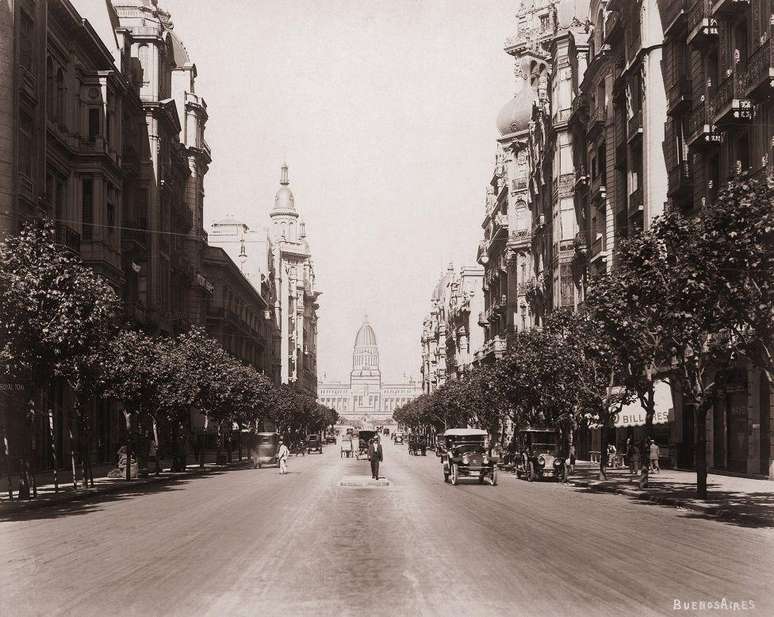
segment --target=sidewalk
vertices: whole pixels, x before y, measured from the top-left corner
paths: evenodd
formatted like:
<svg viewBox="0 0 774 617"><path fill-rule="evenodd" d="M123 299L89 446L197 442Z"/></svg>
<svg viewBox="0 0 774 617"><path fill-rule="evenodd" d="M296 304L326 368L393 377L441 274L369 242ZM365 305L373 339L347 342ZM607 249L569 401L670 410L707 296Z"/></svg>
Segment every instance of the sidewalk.
<svg viewBox="0 0 774 617"><path fill-rule="evenodd" d="M634 499L645 500L659 504L684 508L714 518L722 518L743 526L774 527L774 480L708 474L708 498L704 500L696 499L696 472L668 469L655 474L649 474L649 486L644 489L639 489L639 478L632 479L627 470L607 470L607 480L599 481L598 463L579 461L576 467L576 473L570 476L568 483L591 492L606 492L622 494Z"/></svg>
<svg viewBox="0 0 774 617"><path fill-rule="evenodd" d="M184 472L170 472L168 462L164 462L164 470L157 476L152 472L146 477L141 477L128 481L124 479L108 478L106 474L113 467L106 465L94 466L94 487L85 488L79 480L79 489L74 489L71 480L71 473L63 472L59 473L59 489L55 491L51 473L41 474L38 479L37 493L37 498L19 500L17 488L18 484L14 477L14 494L13 501L8 497L7 480L4 476L0 482L0 513L7 514L29 510L107 494L123 492L142 493L142 487L161 484L199 475L243 467L250 464L249 459L243 458L241 462L235 458L231 464L218 465L213 462L206 462L202 468L196 463L190 463Z"/></svg>

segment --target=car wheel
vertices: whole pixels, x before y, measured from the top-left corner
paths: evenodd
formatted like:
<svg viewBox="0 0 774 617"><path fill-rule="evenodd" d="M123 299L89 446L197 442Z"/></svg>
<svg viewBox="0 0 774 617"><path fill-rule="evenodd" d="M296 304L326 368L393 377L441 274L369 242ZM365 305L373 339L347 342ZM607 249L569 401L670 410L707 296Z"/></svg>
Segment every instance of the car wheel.
<svg viewBox="0 0 774 617"><path fill-rule="evenodd" d="M451 474L451 484L455 486L458 484L459 476L459 472L457 463L452 465Z"/></svg>
<svg viewBox="0 0 774 617"><path fill-rule="evenodd" d="M447 483L449 482L449 477L450 477L448 472L444 471L443 473L444 477L444 482Z"/></svg>
<svg viewBox="0 0 774 617"><path fill-rule="evenodd" d="M527 481L529 482L533 482L535 478L534 476L534 472L532 464L530 462L527 471Z"/></svg>
<svg viewBox="0 0 774 617"><path fill-rule="evenodd" d="M262 463L259 462L257 465L258 469L261 469L262 467Z"/></svg>
<svg viewBox="0 0 774 617"><path fill-rule="evenodd" d="M486 477L482 472L479 477L479 483L484 485Z"/></svg>
<svg viewBox="0 0 774 617"><path fill-rule="evenodd" d="M491 476L491 486L496 486L497 484L497 469L493 468Z"/></svg>

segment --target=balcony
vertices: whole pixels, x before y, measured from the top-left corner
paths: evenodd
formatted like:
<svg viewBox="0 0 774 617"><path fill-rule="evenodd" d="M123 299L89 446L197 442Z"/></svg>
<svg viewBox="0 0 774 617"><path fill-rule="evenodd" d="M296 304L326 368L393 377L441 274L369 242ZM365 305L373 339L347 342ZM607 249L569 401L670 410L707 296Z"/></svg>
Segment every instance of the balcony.
<svg viewBox="0 0 774 617"><path fill-rule="evenodd" d="M750 8L751 0L714 0L712 4L712 15L718 15L722 14L739 15L743 11Z"/></svg>
<svg viewBox="0 0 774 617"><path fill-rule="evenodd" d="M526 177L520 177L512 180L511 183L511 192L526 191L528 186L528 182Z"/></svg>
<svg viewBox="0 0 774 617"><path fill-rule="evenodd" d="M531 242L531 235L528 229L518 229L511 232L509 236L509 244L525 245L529 245Z"/></svg>
<svg viewBox="0 0 774 617"><path fill-rule="evenodd" d="M586 172L585 168L581 168L576 170L575 177L575 189L576 191L588 188L590 180L590 176Z"/></svg>
<svg viewBox="0 0 774 617"><path fill-rule="evenodd" d="M588 251L588 246L586 236L583 232L578 232L575 237L574 241L574 245L575 251L579 254L584 254Z"/></svg>
<svg viewBox="0 0 774 617"><path fill-rule="evenodd" d="M593 138L604 128L606 120L606 114L607 110L605 104L600 104L593 109L588 128L588 134L589 138Z"/></svg>
<svg viewBox="0 0 774 617"><path fill-rule="evenodd" d="M712 14L710 0L695 0L689 11L688 18L688 31L687 44L691 46L702 47L717 43L719 34L717 21Z"/></svg>
<svg viewBox="0 0 774 617"><path fill-rule="evenodd" d="M721 143L721 136L714 123L714 119L710 117L713 109L709 109L705 102L701 101L695 107L689 117L687 143L691 148L703 148Z"/></svg>
<svg viewBox="0 0 774 617"><path fill-rule="evenodd" d="M677 28L681 23L685 22L687 14L689 10L689 0L669 0L661 5L662 14L663 33L666 38L672 30Z"/></svg>
<svg viewBox="0 0 774 617"><path fill-rule="evenodd" d="M80 234L63 224L58 222L55 225L55 243L61 247L77 255L80 255L80 245L81 239Z"/></svg>
<svg viewBox="0 0 774 617"><path fill-rule="evenodd" d="M588 111L588 106L586 97L582 95L578 95L573 99L570 118L570 123L574 123L577 122L581 124L585 124Z"/></svg>
<svg viewBox="0 0 774 617"><path fill-rule="evenodd" d="M599 175L591 184L591 195L590 193L592 203L604 203L606 199L606 184L604 180Z"/></svg>
<svg viewBox="0 0 774 617"><path fill-rule="evenodd" d="M685 110L690 105L691 99L691 84L689 79L685 77L679 77L670 87L667 94L667 110L668 114L673 115L677 114Z"/></svg>
<svg viewBox="0 0 774 617"><path fill-rule="evenodd" d="M506 214L498 213L494 218L495 227L503 228L508 229L508 218Z"/></svg>
<svg viewBox="0 0 774 617"><path fill-rule="evenodd" d="M714 124L719 125L736 122L740 120L752 120L752 102L742 92L735 72L722 81L718 87L715 99L715 103Z"/></svg>
<svg viewBox="0 0 774 617"><path fill-rule="evenodd" d="M627 142L631 143L638 139L642 138L643 129L642 124L642 110L638 109L634 114L627 122Z"/></svg>
<svg viewBox="0 0 774 617"><path fill-rule="evenodd" d="M755 50L748 60L747 67L740 72L739 83L740 94L760 100L766 98L774 92L774 46L771 32L765 42Z"/></svg>
<svg viewBox="0 0 774 617"><path fill-rule="evenodd" d="M685 160L679 162L674 166L668 170L668 189L667 193L669 197L676 199L688 196L692 194L692 185L689 161Z"/></svg>

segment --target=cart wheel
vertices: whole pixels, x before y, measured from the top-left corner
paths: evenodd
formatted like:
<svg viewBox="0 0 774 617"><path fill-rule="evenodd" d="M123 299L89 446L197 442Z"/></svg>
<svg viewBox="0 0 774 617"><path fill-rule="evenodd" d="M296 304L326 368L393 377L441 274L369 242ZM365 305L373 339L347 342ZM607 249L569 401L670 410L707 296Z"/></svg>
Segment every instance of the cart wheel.
<svg viewBox="0 0 774 617"><path fill-rule="evenodd" d="M454 464L452 465L451 474L451 483L454 487L455 486L457 485L459 478L458 464Z"/></svg>
<svg viewBox="0 0 774 617"><path fill-rule="evenodd" d="M449 482L449 478L450 476L448 472L444 471L443 473L444 477L444 482L447 483Z"/></svg>

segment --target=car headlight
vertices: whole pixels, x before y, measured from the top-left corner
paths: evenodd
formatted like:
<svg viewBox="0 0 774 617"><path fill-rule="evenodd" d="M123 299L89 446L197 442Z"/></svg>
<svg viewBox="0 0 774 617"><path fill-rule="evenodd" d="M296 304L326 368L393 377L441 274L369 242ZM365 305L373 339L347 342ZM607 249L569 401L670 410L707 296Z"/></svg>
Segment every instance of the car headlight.
<svg viewBox="0 0 774 617"><path fill-rule="evenodd" d="M482 458L483 465L484 464L489 464L489 457L485 455Z"/></svg>
<svg viewBox="0 0 774 617"><path fill-rule="evenodd" d="M470 460L468 455L463 455L462 459L462 463L465 464L469 464L469 460Z"/></svg>
<svg viewBox="0 0 774 617"><path fill-rule="evenodd" d="M541 455L538 459L538 463L541 467L545 466L546 461L544 457L544 456Z"/></svg>
<svg viewBox="0 0 774 617"><path fill-rule="evenodd" d="M557 458L555 459L554 460L553 464L555 467L559 467L563 464L562 463L561 459Z"/></svg>

